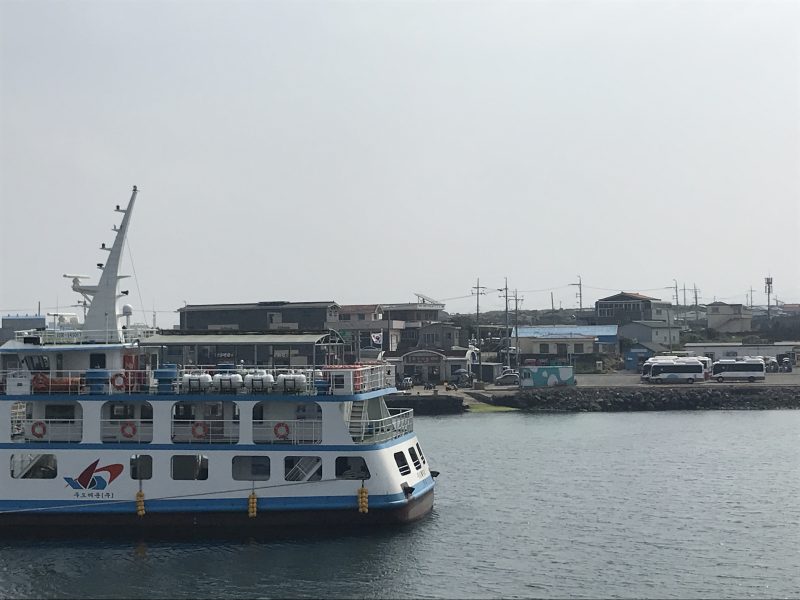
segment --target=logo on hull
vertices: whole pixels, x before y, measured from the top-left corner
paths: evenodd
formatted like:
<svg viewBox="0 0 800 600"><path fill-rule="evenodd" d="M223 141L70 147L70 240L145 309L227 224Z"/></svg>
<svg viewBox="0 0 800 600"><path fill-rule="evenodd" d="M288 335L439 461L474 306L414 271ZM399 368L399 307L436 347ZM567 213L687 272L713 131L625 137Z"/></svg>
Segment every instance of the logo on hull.
<svg viewBox="0 0 800 600"><path fill-rule="evenodd" d="M99 459L90 464L77 478L65 477L63 478L71 488L77 490L104 490L121 474L124 468L122 464L112 464L98 468ZM103 472L103 475L98 474Z"/></svg>

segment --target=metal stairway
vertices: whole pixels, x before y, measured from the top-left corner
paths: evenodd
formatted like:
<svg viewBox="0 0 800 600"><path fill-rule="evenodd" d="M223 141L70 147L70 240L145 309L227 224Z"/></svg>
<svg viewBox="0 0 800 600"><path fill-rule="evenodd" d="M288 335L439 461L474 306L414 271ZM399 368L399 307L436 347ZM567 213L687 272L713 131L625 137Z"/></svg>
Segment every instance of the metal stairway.
<svg viewBox="0 0 800 600"><path fill-rule="evenodd" d="M286 475L285 479L288 481L308 481L321 467L321 461L319 457L311 456L303 456Z"/></svg>

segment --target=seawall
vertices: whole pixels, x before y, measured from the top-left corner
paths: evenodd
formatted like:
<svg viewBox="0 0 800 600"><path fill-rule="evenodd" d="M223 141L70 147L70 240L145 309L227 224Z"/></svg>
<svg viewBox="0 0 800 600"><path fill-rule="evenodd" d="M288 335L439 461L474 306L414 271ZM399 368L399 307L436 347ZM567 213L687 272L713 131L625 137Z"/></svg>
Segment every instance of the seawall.
<svg viewBox="0 0 800 600"><path fill-rule="evenodd" d="M585 412L661 411L674 410L745 410L800 409L800 386L767 386L756 384L713 386L695 386L609 387L563 387L521 391L511 395L492 395L491 403L532 411Z"/></svg>
<svg viewBox="0 0 800 600"><path fill-rule="evenodd" d="M413 409L415 415L427 415L458 414L464 412L465 409L463 397L457 395L437 394L413 394L409 395L399 394L391 394L385 397L386 405L390 408L409 408Z"/></svg>

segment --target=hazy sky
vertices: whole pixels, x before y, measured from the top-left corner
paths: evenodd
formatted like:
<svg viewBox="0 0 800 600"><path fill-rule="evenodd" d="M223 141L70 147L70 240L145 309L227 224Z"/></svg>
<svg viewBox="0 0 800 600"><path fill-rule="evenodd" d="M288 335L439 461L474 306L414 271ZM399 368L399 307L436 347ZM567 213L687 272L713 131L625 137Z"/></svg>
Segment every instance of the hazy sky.
<svg viewBox="0 0 800 600"><path fill-rule="evenodd" d="M779 300L800 303L800 3L715 1L467 2L59 1L0 1L0 313L64 307L77 299L63 273L98 275L99 243L113 241L114 204L126 204L133 184L141 188L128 237L134 265L126 258L124 272L139 276L126 284L138 317L157 309L161 326L176 322L173 310L186 303L335 300L340 303L411 302L415 291L444 300L452 313L475 310L470 291L477 277L492 290L507 282L524 296L523 309L555 306L577 307L577 276L584 282L584 306L614 290L641 291L667 300L673 282L699 287L701 301L743 302L752 284L756 304L765 302L763 277L771 273ZM482 298L482 309L501 309L503 302L495 291Z"/></svg>

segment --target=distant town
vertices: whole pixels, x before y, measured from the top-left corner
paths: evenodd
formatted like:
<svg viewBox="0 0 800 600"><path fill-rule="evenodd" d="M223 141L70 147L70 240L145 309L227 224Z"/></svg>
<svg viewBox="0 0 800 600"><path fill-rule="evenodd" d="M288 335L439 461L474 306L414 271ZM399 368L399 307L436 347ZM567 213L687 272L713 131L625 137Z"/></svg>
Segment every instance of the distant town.
<svg viewBox="0 0 800 600"><path fill-rule="evenodd" d="M572 365L577 373L607 372L613 370L637 371L649 357L676 351L718 359L751 356L774 357L779 365L786 359L796 366L800 348L800 304L782 304L764 307L714 302L707 304L680 305L635 292L622 292L597 300L592 309L519 310L517 302L507 302L508 310L466 314L449 314L444 303L418 293L416 302L376 304L342 305L334 301L297 302L267 301L250 303L187 305L178 309L180 323L173 330L161 330L158 341L166 352L165 359L182 364L256 363L266 361L273 365L296 365L305 363L321 343L321 336L309 336L309 332L327 332L325 341L344 348L344 362L357 363L384 360L395 365L398 379L410 378L416 384L462 382L466 377L491 383L507 369L527 365ZM0 344L14 338L14 331L53 327L46 316L11 315L2 317ZM253 332L252 344L224 334ZM62 316L56 325L69 326Z"/></svg>

